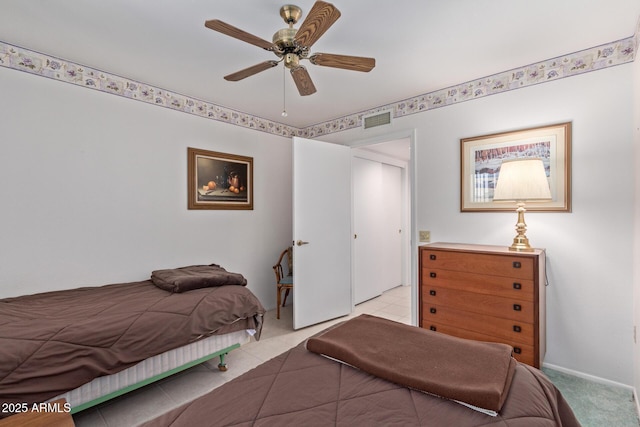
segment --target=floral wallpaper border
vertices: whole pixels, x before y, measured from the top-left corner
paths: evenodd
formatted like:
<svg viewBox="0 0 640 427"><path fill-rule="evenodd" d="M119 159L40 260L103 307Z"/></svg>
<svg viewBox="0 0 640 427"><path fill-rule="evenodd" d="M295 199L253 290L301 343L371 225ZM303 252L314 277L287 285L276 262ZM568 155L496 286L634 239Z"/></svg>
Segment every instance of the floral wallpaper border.
<svg viewBox="0 0 640 427"><path fill-rule="evenodd" d="M297 128L217 105L214 103L190 97L160 88L9 44L0 41L0 66L18 70L160 106L214 120L285 137L299 136L313 138L362 126L363 116L391 109L394 119L479 98L627 63L633 61L638 48L640 25L640 19L634 36L614 42L478 79L349 115L303 128Z"/></svg>
<svg viewBox="0 0 640 427"><path fill-rule="evenodd" d="M308 139L361 126L363 117L378 112L391 110L394 118L410 115L475 99L581 74L631 62L633 62L637 48L637 35L629 38L511 70L396 102L307 127L304 133Z"/></svg>
<svg viewBox="0 0 640 427"><path fill-rule="evenodd" d="M0 66L6 67L108 93L160 106L210 119L286 137L299 136L305 136L304 130L251 115L243 112L220 106L210 102L187 96L140 82L61 59L19 47L0 41Z"/></svg>

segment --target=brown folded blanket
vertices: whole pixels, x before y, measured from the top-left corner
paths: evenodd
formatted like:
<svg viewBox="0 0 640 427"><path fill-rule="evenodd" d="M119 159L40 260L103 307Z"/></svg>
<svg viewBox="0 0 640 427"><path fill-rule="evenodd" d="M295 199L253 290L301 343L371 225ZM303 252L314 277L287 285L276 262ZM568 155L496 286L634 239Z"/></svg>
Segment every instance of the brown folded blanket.
<svg viewBox="0 0 640 427"><path fill-rule="evenodd" d="M336 359L371 374L395 383L481 408L498 412L505 402L515 370L516 362L511 355L513 348L505 344L482 342L462 339L373 316L362 314L308 340L306 346L308 350Z"/></svg>
<svg viewBox="0 0 640 427"><path fill-rule="evenodd" d="M247 282L245 278L241 274L228 272L223 268L215 264L209 265L197 265L184 267L173 269L157 270L152 272L151 277L152 282L158 287L167 291L178 293L200 288L228 285L237 285L246 286Z"/></svg>

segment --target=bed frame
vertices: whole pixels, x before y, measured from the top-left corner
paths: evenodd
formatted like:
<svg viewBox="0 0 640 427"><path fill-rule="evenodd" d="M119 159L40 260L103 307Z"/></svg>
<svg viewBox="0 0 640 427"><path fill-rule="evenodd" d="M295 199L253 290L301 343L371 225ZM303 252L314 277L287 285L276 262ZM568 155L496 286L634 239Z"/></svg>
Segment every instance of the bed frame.
<svg viewBox="0 0 640 427"><path fill-rule="evenodd" d="M49 402L64 398L71 406L71 413L75 414L175 374L217 357L219 358L218 369L226 372L225 356L248 341L254 330L242 330L222 335L215 335L179 348L171 350L147 359L133 366L115 374L96 378L90 382L70 391L50 399Z"/></svg>

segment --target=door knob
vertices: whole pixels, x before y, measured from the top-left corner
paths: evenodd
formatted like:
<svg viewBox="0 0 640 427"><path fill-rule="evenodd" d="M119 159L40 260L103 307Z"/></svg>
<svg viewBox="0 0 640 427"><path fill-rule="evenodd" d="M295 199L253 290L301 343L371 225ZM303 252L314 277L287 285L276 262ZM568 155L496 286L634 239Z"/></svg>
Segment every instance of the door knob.
<svg viewBox="0 0 640 427"><path fill-rule="evenodd" d="M299 240L295 243L299 246L305 245L310 243L305 241Z"/></svg>

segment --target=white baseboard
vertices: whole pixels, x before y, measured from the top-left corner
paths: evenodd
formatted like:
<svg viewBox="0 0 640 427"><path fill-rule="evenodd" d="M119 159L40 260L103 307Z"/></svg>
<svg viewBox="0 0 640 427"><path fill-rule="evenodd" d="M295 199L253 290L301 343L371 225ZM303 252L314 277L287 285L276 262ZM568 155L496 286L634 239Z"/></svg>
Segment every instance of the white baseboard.
<svg viewBox="0 0 640 427"><path fill-rule="evenodd" d="M638 405L638 400L633 386L621 383L592 375L551 364L543 363L543 367L547 368L571 375L593 381L599 383L612 386L619 387L626 389L633 392L636 399L636 405Z"/></svg>

